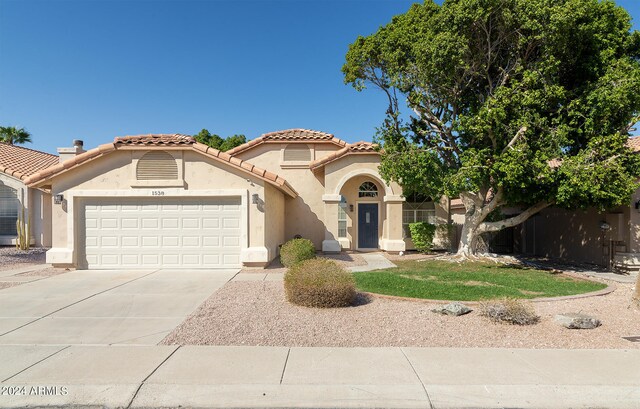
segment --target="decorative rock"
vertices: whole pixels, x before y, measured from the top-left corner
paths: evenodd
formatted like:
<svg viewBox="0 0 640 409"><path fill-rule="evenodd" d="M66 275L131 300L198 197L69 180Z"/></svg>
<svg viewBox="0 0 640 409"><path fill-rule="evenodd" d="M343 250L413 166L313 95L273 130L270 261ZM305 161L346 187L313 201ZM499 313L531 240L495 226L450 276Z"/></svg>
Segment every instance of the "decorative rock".
<svg viewBox="0 0 640 409"><path fill-rule="evenodd" d="M601 325L601 321L594 317L579 313L567 313L565 314L559 314L555 316L555 320L559 323L566 328L571 329L592 329L597 327Z"/></svg>
<svg viewBox="0 0 640 409"><path fill-rule="evenodd" d="M460 316L468 313L473 310L461 303L457 302L453 302L438 308L430 310L433 312L445 315L456 316Z"/></svg>

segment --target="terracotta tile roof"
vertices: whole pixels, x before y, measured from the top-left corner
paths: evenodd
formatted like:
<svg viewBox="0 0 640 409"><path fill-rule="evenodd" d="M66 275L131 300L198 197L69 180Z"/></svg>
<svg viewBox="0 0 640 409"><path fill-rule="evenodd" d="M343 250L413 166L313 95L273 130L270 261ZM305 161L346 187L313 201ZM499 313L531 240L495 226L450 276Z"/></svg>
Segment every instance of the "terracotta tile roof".
<svg viewBox="0 0 640 409"><path fill-rule="evenodd" d="M58 156L43 152L19 146L11 145L4 143L0 143L0 171L4 173L22 180L35 173L41 170L49 167L59 162Z"/></svg>
<svg viewBox="0 0 640 409"><path fill-rule="evenodd" d="M196 142L195 138L187 135L177 134L149 134L147 135L116 137L114 140L114 144L119 145L152 145L175 146L188 145L195 144Z"/></svg>
<svg viewBox="0 0 640 409"><path fill-rule="evenodd" d="M636 152L640 151L640 136L630 136L627 142L627 146L628 146L635 152Z"/></svg>
<svg viewBox="0 0 640 409"><path fill-rule="evenodd" d="M183 146L184 148L196 150L217 161L226 163L245 172L256 176L279 189L292 197L297 197L297 191L283 178L235 157L203 144L186 140L185 135L150 135L119 137L115 138L113 143L104 144L69 159L63 162L35 173L24 181L31 186L40 186L50 179L76 167L122 148L146 150L156 148L160 149L167 146Z"/></svg>
<svg viewBox="0 0 640 409"><path fill-rule="evenodd" d="M352 144L349 144L343 148L338 150L323 158L310 163L309 167L313 170L317 170L330 163L338 159L347 155L356 154L374 154L378 155L377 145L373 144L369 142L360 141Z"/></svg>
<svg viewBox="0 0 640 409"><path fill-rule="evenodd" d="M331 134L307 129L296 128L267 133L260 136L226 152L233 156L259 145L266 143L298 142L303 143L331 143L338 146L343 147L347 145L347 143Z"/></svg>

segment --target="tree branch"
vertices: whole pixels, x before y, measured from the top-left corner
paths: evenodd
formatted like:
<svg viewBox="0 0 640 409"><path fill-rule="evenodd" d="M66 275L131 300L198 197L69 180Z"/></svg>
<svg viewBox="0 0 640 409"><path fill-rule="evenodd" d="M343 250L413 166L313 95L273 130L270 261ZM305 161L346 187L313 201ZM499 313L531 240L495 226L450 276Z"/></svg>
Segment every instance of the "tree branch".
<svg viewBox="0 0 640 409"><path fill-rule="evenodd" d="M513 147L518 140L524 135L527 130L527 126L522 126L512 139L503 150L502 153L504 153L509 149L513 148Z"/></svg>
<svg viewBox="0 0 640 409"><path fill-rule="evenodd" d="M494 232L501 230L505 228L512 227L521 223L525 221L536 213L551 205L551 203L547 202L540 202L530 207L521 213L517 215L504 220L499 221L495 222L482 222L478 228L478 233Z"/></svg>

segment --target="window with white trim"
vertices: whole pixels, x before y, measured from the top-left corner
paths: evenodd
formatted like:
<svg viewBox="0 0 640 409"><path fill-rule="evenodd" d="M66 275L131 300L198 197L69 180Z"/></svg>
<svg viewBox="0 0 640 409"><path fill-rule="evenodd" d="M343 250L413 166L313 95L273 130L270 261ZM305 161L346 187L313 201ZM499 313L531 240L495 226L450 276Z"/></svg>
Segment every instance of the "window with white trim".
<svg viewBox="0 0 640 409"><path fill-rule="evenodd" d="M20 205L16 189L10 187L0 183L0 236L17 236L17 230L16 223L17 223Z"/></svg>
<svg viewBox="0 0 640 409"><path fill-rule="evenodd" d="M338 238L347 238L347 215L346 210L347 204L345 196L341 196L341 200L339 204L338 211Z"/></svg>
<svg viewBox="0 0 640 409"><path fill-rule="evenodd" d="M360 185L358 195L360 198L367 197L378 197L378 188L376 184L372 182L368 181L366 181Z"/></svg>
<svg viewBox="0 0 640 409"><path fill-rule="evenodd" d="M435 224L435 206L433 201L429 198L418 195L410 195L403 204L403 238L411 238L409 226L411 223L422 222L427 222L431 224Z"/></svg>

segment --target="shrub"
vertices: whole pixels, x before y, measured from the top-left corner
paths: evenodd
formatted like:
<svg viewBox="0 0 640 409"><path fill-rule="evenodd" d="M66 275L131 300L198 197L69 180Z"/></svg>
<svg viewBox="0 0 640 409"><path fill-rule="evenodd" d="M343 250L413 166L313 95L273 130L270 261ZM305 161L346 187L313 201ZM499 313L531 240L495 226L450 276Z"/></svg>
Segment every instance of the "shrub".
<svg viewBox="0 0 640 409"><path fill-rule="evenodd" d="M433 242L436 230L436 226L432 224L425 222L417 222L409 224L409 227L411 235L411 239L414 245L418 251L423 252L427 252L431 250L433 246Z"/></svg>
<svg viewBox="0 0 640 409"><path fill-rule="evenodd" d="M487 317L492 321L499 323L505 323L517 325L530 325L538 323L540 319L531 305L526 303L521 300L512 298L505 298L501 299L485 301L480 304L480 315Z"/></svg>
<svg viewBox="0 0 640 409"><path fill-rule="evenodd" d="M282 264L286 267L290 267L305 260L315 258L315 248L313 244L310 240L301 238L297 238L290 240L283 245L280 250L280 259Z"/></svg>
<svg viewBox="0 0 640 409"><path fill-rule="evenodd" d="M321 258L315 258L301 262L288 269L284 277L284 285L287 298L292 303L304 306L323 308L344 307L352 305L356 298L356 292L355 281L351 273L334 261Z"/></svg>

